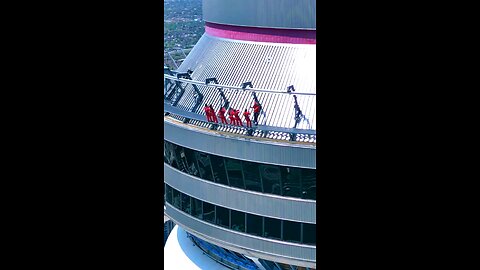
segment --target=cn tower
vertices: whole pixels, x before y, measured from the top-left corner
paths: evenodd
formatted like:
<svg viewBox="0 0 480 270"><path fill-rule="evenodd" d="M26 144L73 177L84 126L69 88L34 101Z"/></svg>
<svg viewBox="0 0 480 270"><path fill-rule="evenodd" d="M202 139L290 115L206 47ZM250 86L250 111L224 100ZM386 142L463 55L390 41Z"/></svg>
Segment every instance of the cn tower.
<svg viewBox="0 0 480 270"><path fill-rule="evenodd" d="M166 269L316 269L316 193L318 178L316 172L316 0L203 0L202 5L205 32L177 70L164 69L164 158L165 214L174 226L168 237L164 249ZM206 117L204 107L211 104L216 114L220 108L251 112L253 104L259 104L261 109L257 123L251 127L229 123L212 122Z"/></svg>

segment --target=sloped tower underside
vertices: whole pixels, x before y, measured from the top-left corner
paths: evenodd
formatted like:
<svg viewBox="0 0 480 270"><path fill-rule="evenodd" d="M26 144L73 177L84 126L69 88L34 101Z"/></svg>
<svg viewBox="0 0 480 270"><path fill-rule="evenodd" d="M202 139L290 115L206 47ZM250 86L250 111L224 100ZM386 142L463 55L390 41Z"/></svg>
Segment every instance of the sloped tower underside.
<svg viewBox="0 0 480 270"><path fill-rule="evenodd" d="M216 78L219 84L239 87L246 82L252 82L253 88L270 90L271 93L260 92L256 93L265 113L259 117L259 123L270 126L290 128L295 125L294 95L280 94L274 94L287 92L287 87L293 85L297 93L316 93L316 50L315 45L301 44L267 43L236 40L214 37L205 33L178 69L178 72L194 71L191 76L194 81L204 81L208 78ZM295 128L316 130L315 122L316 114L316 96L296 94L297 100L305 119L298 124ZM242 111L253 106L252 93L248 91L223 89L231 107ZM199 85L198 88L204 97L203 104L213 104L214 108L218 108L225 102L216 90L209 87ZM185 92L176 106L191 112L196 102L195 95L196 93L191 85L187 85ZM199 106L193 112L203 114L203 106Z"/></svg>

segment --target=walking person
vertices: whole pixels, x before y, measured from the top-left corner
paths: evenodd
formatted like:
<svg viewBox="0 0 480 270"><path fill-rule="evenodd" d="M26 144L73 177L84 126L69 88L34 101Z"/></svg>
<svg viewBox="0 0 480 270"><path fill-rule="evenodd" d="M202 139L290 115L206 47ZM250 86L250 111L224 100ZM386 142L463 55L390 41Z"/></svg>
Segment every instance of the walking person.
<svg viewBox="0 0 480 270"><path fill-rule="evenodd" d="M250 112L246 111L248 110L246 108L243 114L245 118L246 122L246 126L248 127L252 127L252 125L251 120L249 116L250 116Z"/></svg>
<svg viewBox="0 0 480 270"><path fill-rule="evenodd" d="M228 112L229 116L230 124L232 125L236 125L236 122L234 118L234 113L233 108L230 108Z"/></svg>
<svg viewBox="0 0 480 270"><path fill-rule="evenodd" d="M257 127L258 124L258 117L261 110L261 106L260 105L256 100L253 107L250 107L254 109L254 122Z"/></svg>
<svg viewBox="0 0 480 270"><path fill-rule="evenodd" d="M209 122L213 121L211 119L210 108L206 103L204 109L207 119L207 121Z"/></svg>
<svg viewBox="0 0 480 270"><path fill-rule="evenodd" d="M216 116L215 111L211 103L209 107L210 108L210 112L211 118L213 122L218 123L217 117Z"/></svg>
<svg viewBox="0 0 480 270"><path fill-rule="evenodd" d="M218 115L221 120L222 124L227 124L227 121L225 115L226 109L222 106L219 111L217 115Z"/></svg>
<svg viewBox="0 0 480 270"><path fill-rule="evenodd" d="M242 122L239 115L240 111L238 110L234 110L234 118L237 124L237 125L242 126L243 126Z"/></svg>

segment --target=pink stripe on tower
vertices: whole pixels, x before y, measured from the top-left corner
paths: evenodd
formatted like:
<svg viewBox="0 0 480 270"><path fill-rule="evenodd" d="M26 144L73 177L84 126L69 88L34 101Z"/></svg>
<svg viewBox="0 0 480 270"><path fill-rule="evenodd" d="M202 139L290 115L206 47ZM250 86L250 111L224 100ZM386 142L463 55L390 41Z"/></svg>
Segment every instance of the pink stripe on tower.
<svg viewBox="0 0 480 270"><path fill-rule="evenodd" d="M224 38L239 40L262 42L282 43L305 44L316 44L316 30L283 29L250 27L225 25L207 22L206 21L205 30L208 35Z"/></svg>

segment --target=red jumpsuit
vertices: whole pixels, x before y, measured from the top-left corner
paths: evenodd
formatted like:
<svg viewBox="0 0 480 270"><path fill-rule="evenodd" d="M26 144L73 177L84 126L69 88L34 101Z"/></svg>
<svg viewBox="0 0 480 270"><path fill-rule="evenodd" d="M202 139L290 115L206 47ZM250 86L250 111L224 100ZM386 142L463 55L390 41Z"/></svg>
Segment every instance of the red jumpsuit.
<svg viewBox="0 0 480 270"><path fill-rule="evenodd" d="M208 122L212 121L210 112L210 108L207 106L205 106L204 109L207 119Z"/></svg>
<svg viewBox="0 0 480 270"><path fill-rule="evenodd" d="M218 121L214 110L213 107L210 107L210 115L213 122L218 123Z"/></svg>
<svg viewBox="0 0 480 270"><path fill-rule="evenodd" d="M236 122L234 117L234 113L232 109L231 109L228 111L230 123L232 125L236 125Z"/></svg>
<svg viewBox="0 0 480 270"><path fill-rule="evenodd" d="M226 109L223 107L219 110L218 115L221 120L222 124L227 124L227 121L225 115Z"/></svg>
<svg viewBox="0 0 480 270"><path fill-rule="evenodd" d="M239 115L240 111L239 110L235 110L234 114L234 118L236 122L239 126L243 126L242 122Z"/></svg>
<svg viewBox="0 0 480 270"><path fill-rule="evenodd" d="M254 109L254 121L257 126L258 123L258 118L260 111L260 106L256 101L253 107Z"/></svg>
<svg viewBox="0 0 480 270"><path fill-rule="evenodd" d="M252 127L251 121L249 117L250 113L247 111L243 113L243 114L245 118L247 127Z"/></svg>

